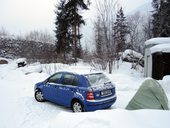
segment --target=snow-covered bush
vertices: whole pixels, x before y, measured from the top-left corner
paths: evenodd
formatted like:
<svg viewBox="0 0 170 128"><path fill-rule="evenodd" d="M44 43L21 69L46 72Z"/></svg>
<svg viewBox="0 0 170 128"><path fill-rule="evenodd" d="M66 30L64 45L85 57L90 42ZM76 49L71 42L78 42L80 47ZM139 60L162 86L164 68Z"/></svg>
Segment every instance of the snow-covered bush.
<svg viewBox="0 0 170 128"><path fill-rule="evenodd" d="M143 68L144 64L144 59L142 54L130 49L128 49L124 51L122 55L122 60L128 62L136 63L142 66Z"/></svg>
<svg viewBox="0 0 170 128"><path fill-rule="evenodd" d="M23 74L37 73L41 73L42 71L42 66L39 64L35 64L33 65L28 65L24 67L19 68L19 70L23 71L25 73Z"/></svg>
<svg viewBox="0 0 170 128"><path fill-rule="evenodd" d="M65 64L57 63L53 63L49 64L44 64L40 65L42 66L42 72L46 73L50 75L51 75L57 71L65 70L69 68L69 65Z"/></svg>

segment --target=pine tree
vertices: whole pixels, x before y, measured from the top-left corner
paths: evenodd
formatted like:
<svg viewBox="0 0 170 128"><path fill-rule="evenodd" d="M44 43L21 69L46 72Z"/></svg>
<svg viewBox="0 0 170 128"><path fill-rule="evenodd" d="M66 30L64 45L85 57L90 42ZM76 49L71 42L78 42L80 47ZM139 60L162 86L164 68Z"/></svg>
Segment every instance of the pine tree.
<svg viewBox="0 0 170 128"><path fill-rule="evenodd" d="M116 52L118 53L124 51L126 47L126 37L128 33L128 29L126 17L124 15L123 10L121 7L120 10L118 10L116 17L116 23L115 21L113 29L114 31L114 35L113 35L115 43L116 43Z"/></svg>

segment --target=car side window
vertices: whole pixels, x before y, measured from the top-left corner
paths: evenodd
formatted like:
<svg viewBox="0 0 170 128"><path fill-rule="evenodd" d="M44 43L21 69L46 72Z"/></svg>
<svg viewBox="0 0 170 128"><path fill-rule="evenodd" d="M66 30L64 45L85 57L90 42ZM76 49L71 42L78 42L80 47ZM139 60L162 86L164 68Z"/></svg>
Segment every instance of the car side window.
<svg viewBox="0 0 170 128"><path fill-rule="evenodd" d="M48 82L51 83L58 83L58 82L60 79L62 75L63 74L60 73L56 74L49 78Z"/></svg>
<svg viewBox="0 0 170 128"><path fill-rule="evenodd" d="M63 85L70 85L77 86L78 81L76 76L71 74L65 74L64 77L63 81Z"/></svg>

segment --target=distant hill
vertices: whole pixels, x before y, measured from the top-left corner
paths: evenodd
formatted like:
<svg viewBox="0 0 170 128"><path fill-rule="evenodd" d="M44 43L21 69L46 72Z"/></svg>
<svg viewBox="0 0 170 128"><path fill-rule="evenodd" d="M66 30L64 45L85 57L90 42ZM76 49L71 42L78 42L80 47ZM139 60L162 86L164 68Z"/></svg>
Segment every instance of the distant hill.
<svg viewBox="0 0 170 128"><path fill-rule="evenodd" d="M12 59L23 57L28 59L28 60L33 62L34 60L35 62L38 61L44 63L45 63L45 61L53 62L57 59L56 58L54 50L55 52L55 46L54 44L39 42L32 40L19 39L12 37L4 37L0 36L0 57Z"/></svg>

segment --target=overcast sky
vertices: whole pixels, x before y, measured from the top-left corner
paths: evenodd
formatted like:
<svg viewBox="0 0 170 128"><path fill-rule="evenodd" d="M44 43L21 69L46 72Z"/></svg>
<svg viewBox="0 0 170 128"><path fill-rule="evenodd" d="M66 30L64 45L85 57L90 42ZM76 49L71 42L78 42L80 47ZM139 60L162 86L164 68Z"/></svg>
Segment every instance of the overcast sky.
<svg viewBox="0 0 170 128"><path fill-rule="evenodd" d="M15 34L13 35L20 34L24 34L30 31L31 30L46 30L50 32L51 33L53 33L54 27L55 16L54 9L55 11L55 6L54 6L57 2L59 0L0 0L0 27L4 26L3 27L11 34ZM134 10L144 4L153 1L151 0L120 0L119 2L122 4L125 11L126 12L130 12ZM86 19L88 19L89 20L93 15L94 6L92 4L91 9L91 10L86 13ZM96 0L90 0L93 2Z"/></svg>

